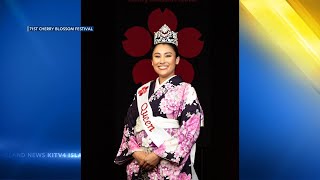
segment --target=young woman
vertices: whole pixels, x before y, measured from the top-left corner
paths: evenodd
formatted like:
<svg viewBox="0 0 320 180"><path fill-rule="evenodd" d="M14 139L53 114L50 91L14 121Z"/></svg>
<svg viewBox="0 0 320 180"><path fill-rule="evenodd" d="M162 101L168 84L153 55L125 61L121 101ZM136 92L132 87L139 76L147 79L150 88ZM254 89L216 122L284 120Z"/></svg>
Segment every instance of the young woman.
<svg viewBox="0 0 320 180"><path fill-rule="evenodd" d="M152 65L156 73L159 75L157 79L151 81L141 86L135 95L133 101L128 110L124 125L122 141L114 162L120 165L126 165L127 180L141 179L160 180L164 179L177 180L181 180L198 179L193 167L195 151L195 144L199 135L204 116L195 90L192 85L182 80L180 76L175 75L175 68L179 63L180 59L177 48L178 44L177 33L170 30L167 25L163 25L155 34L154 41L154 47L152 51Z"/></svg>

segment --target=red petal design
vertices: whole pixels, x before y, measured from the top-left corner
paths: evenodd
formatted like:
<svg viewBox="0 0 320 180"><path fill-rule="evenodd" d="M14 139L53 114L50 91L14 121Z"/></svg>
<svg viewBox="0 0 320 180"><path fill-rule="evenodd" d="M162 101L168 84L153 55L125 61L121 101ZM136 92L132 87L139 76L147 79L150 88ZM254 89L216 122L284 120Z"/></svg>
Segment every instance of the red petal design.
<svg viewBox="0 0 320 180"><path fill-rule="evenodd" d="M144 55L150 50L152 43L152 39L149 32L144 28L143 27L135 26L130 28L124 34L127 39L128 40L123 40L122 43L124 50L131 56L135 57L139 57Z"/></svg>
<svg viewBox="0 0 320 180"><path fill-rule="evenodd" d="M134 81L137 84L141 83L143 84L148 82L148 81L156 79L158 76L155 72L152 65L151 60L152 59L145 59L137 62L134 67L132 72Z"/></svg>
<svg viewBox="0 0 320 180"><path fill-rule="evenodd" d="M183 80L189 83L191 83L194 77L194 70L192 64L188 62L188 61L181 58L180 57L180 61L179 63L176 67L175 73L178 75L180 75Z"/></svg>
<svg viewBox="0 0 320 180"><path fill-rule="evenodd" d="M148 18L148 25L149 29L152 34L160 29L163 24L167 24L172 31L175 31L177 27L177 22L178 24L177 18L173 12L167 8L165 9L163 13L161 12L160 8L158 8L151 12Z"/></svg>
<svg viewBox="0 0 320 180"><path fill-rule="evenodd" d="M181 29L178 33L178 45L179 53L184 57L188 58L192 58L198 55L201 51L203 47L204 42L198 39L201 37L201 34L197 29L189 27L190 28L185 28Z"/></svg>

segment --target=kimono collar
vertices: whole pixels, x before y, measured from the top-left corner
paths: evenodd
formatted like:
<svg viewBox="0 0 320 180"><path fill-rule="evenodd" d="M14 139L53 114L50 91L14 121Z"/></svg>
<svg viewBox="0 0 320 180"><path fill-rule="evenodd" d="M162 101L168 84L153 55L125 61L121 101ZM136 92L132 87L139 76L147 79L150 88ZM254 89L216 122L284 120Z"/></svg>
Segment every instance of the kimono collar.
<svg viewBox="0 0 320 180"><path fill-rule="evenodd" d="M168 78L160 84L159 83L159 77L156 79L154 92L156 92L158 89L159 88L171 79L177 75L174 75Z"/></svg>

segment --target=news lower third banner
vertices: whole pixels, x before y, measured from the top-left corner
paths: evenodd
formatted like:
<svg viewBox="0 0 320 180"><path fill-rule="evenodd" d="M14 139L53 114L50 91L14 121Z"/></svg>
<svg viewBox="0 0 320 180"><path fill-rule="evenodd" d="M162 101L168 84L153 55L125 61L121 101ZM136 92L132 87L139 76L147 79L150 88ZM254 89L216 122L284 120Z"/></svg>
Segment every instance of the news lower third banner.
<svg viewBox="0 0 320 180"><path fill-rule="evenodd" d="M72 159L81 159L81 152L6 152L4 153L0 153L0 161L8 159L7 160L11 159L13 160L26 159L24 160L31 159Z"/></svg>
<svg viewBox="0 0 320 180"><path fill-rule="evenodd" d="M27 26L27 31L30 32L93 32L94 30L94 26Z"/></svg>

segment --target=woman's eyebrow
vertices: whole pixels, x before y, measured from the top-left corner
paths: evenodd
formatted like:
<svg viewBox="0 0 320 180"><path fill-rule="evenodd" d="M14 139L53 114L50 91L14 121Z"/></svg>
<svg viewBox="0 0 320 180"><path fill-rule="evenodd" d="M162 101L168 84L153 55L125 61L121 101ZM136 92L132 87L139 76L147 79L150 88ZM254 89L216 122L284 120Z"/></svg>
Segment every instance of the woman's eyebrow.
<svg viewBox="0 0 320 180"><path fill-rule="evenodd" d="M165 52L164 54L166 55L167 54L174 54L171 52ZM162 53L156 52L153 54L160 54Z"/></svg>

